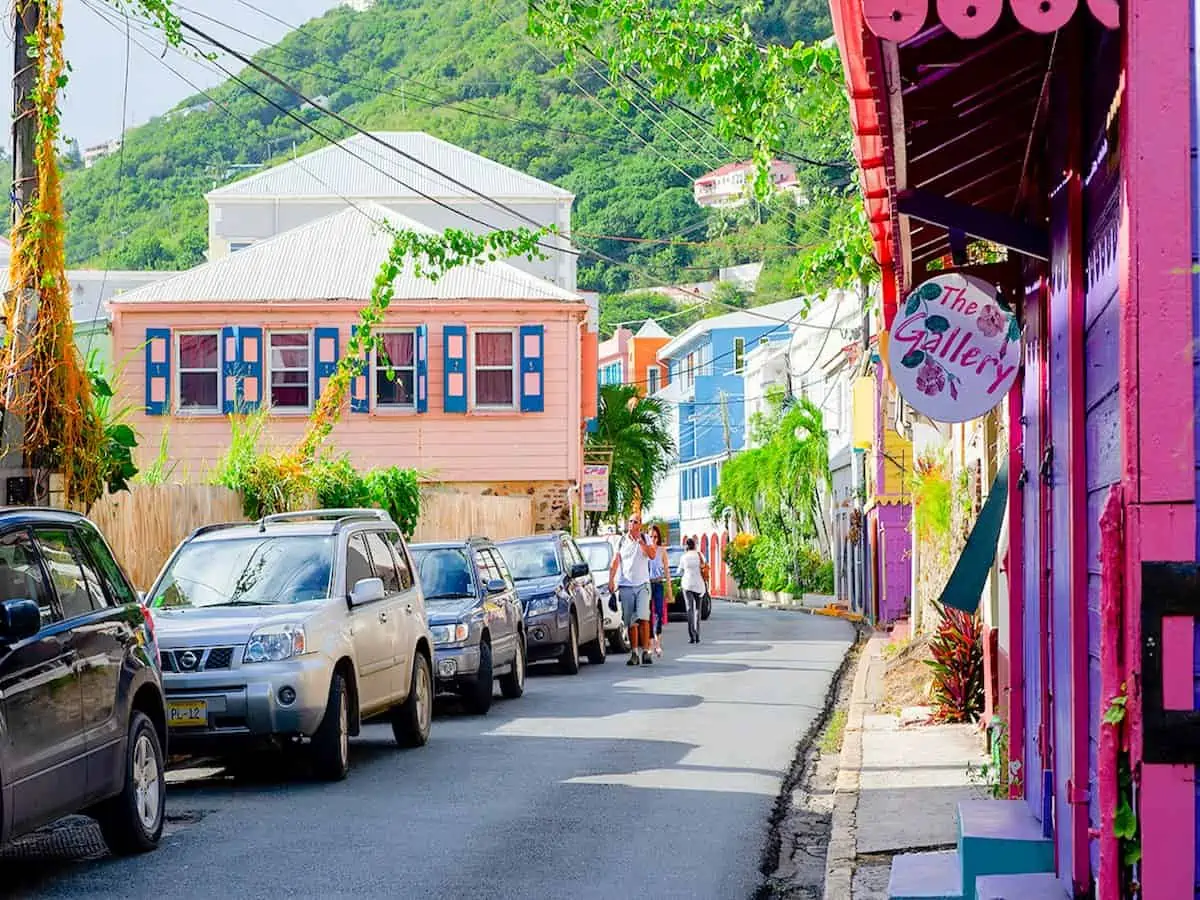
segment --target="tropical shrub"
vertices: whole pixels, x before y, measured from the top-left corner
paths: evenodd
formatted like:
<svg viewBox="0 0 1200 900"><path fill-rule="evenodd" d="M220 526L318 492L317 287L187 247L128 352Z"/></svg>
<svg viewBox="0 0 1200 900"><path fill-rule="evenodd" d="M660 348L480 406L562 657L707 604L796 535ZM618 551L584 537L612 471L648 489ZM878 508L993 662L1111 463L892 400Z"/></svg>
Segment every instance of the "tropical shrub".
<svg viewBox="0 0 1200 900"><path fill-rule="evenodd" d="M394 466L387 469L373 470L365 477L365 488L371 504L387 511L406 538L411 538L416 528L420 512L421 496L417 471Z"/></svg>
<svg viewBox="0 0 1200 900"><path fill-rule="evenodd" d="M322 457L312 469L313 492L318 505L324 509L340 509L368 507L371 503L371 498L364 478L353 466L348 456L344 455L340 457Z"/></svg>
<svg viewBox="0 0 1200 900"><path fill-rule="evenodd" d="M740 587L753 589L762 587L762 577L757 564L754 549L757 538L752 534L740 533L726 546L724 558L730 573Z"/></svg>
<svg viewBox="0 0 1200 900"><path fill-rule="evenodd" d="M938 629L930 641L931 659L926 661L934 673L932 696L935 708L934 719L945 722L969 722L977 720L982 713L984 705L984 689L982 623L978 616L941 604L934 604L941 616Z"/></svg>
<svg viewBox="0 0 1200 900"><path fill-rule="evenodd" d="M828 595L834 593L834 573L833 562L813 548L805 548L800 551L796 564L798 575L798 582L791 588L794 594L812 593Z"/></svg>

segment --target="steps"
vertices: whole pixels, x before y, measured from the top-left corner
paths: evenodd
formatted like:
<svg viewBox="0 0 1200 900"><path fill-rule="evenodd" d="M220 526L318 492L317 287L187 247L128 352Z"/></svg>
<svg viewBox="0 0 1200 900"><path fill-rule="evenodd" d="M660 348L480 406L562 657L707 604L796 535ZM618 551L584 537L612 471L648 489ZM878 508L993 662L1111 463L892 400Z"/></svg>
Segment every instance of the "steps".
<svg viewBox="0 0 1200 900"><path fill-rule="evenodd" d="M1065 894L1055 875L1047 873L1037 874L1005 875L992 875L979 878L976 883L976 900L1064 900Z"/></svg>
<svg viewBox="0 0 1200 900"><path fill-rule="evenodd" d="M1043 891L1052 888L1058 892L1044 893L1045 898L1064 900L1065 896L1054 880L1054 843L1043 836L1040 824L1032 817L1022 800L971 800L958 803L959 836L957 850L899 855L893 859L889 888L890 900L993 900L993 896L977 894L977 880L987 878L982 882L997 900L1043 900ZM1011 881L1014 876L1034 878L1023 882ZM1020 893L1023 886L1039 893Z"/></svg>

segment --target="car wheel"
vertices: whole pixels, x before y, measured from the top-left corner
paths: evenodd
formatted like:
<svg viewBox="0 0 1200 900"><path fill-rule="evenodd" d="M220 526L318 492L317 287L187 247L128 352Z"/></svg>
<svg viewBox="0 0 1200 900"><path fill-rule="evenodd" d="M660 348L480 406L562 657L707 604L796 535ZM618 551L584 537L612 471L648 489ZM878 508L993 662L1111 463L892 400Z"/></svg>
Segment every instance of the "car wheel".
<svg viewBox="0 0 1200 900"><path fill-rule="evenodd" d="M414 661L409 695L407 699L392 711L392 725L394 738L400 746L413 748L423 746L428 742L431 728L433 700L432 679L429 662L423 654L418 653Z"/></svg>
<svg viewBox="0 0 1200 900"><path fill-rule="evenodd" d="M126 751L124 790L120 794L106 801L96 809L95 815L106 843L115 855L127 855L147 852L156 848L161 836L165 819L165 765L159 737L150 719L139 711L133 711Z"/></svg>
<svg viewBox="0 0 1200 900"><path fill-rule="evenodd" d="M350 703L345 678L339 671L332 677L326 710L321 722L312 738L311 751L315 773L321 780L338 781L347 777L349 766Z"/></svg>
<svg viewBox="0 0 1200 900"><path fill-rule="evenodd" d="M627 627L623 624L609 636L610 651L619 654L627 653L631 650L631 646Z"/></svg>
<svg viewBox="0 0 1200 900"><path fill-rule="evenodd" d="M595 639L587 644L585 649L589 664L596 665L604 664L607 658L607 646L603 623L602 608L597 608L597 635Z"/></svg>
<svg viewBox="0 0 1200 900"><path fill-rule="evenodd" d="M567 644L559 658L560 671L569 675L576 675L580 670L580 654L578 638L578 625L575 613L571 611L569 626L569 632Z"/></svg>
<svg viewBox="0 0 1200 900"><path fill-rule="evenodd" d="M702 600L701 615L701 620L706 622L709 618L712 610L712 602L710 596L706 595Z"/></svg>
<svg viewBox="0 0 1200 900"><path fill-rule="evenodd" d="M499 681L502 694L506 699L516 699L522 696L525 688L526 668L526 649L523 635L518 635L517 644L517 649L510 672L500 677Z"/></svg>
<svg viewBox="0 0 1200 900"><path fill-rule="evenodd" d="M492 649L490 643L482 642L479 649L479 665L476 678L473 682L466 686L462 694L465 705L469 712L476 715L486 715L492 705L494 684L492 654Z"/></svg>

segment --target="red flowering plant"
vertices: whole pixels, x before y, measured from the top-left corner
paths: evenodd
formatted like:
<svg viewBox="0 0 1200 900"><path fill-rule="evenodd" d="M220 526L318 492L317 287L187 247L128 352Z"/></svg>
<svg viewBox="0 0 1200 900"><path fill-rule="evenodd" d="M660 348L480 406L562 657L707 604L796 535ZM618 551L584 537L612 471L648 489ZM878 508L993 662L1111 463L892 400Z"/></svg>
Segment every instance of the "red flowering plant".
<svg viewBox="0 0 1200 900"><path fill-rule="evenodd" d="M932 696L935 708L934 719L941 722L969 722L977 720L982 713L984 705L984 689L982 623L979 616L937 603L941 623L930 641L931 660L926 661L934 673Z"/></svg>

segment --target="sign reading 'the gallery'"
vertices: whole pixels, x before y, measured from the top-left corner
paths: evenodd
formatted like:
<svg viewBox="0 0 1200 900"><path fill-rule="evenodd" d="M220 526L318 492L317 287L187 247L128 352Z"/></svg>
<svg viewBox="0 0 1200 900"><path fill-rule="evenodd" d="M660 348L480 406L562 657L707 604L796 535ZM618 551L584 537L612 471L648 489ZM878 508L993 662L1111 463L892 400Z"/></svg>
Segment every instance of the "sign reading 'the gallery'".
<svg viewBox="0 0 1200 900"><path fill-rule="evenodd" d="M889 335L887 351L890 373L903 398L916 410L936 422L966 422L987 413L1002 400L1014 382L1019 367L1021 331L1015 316L997 304L995 289L979 278L951 273L929 279L910 293L896 314Z"/></svg>

